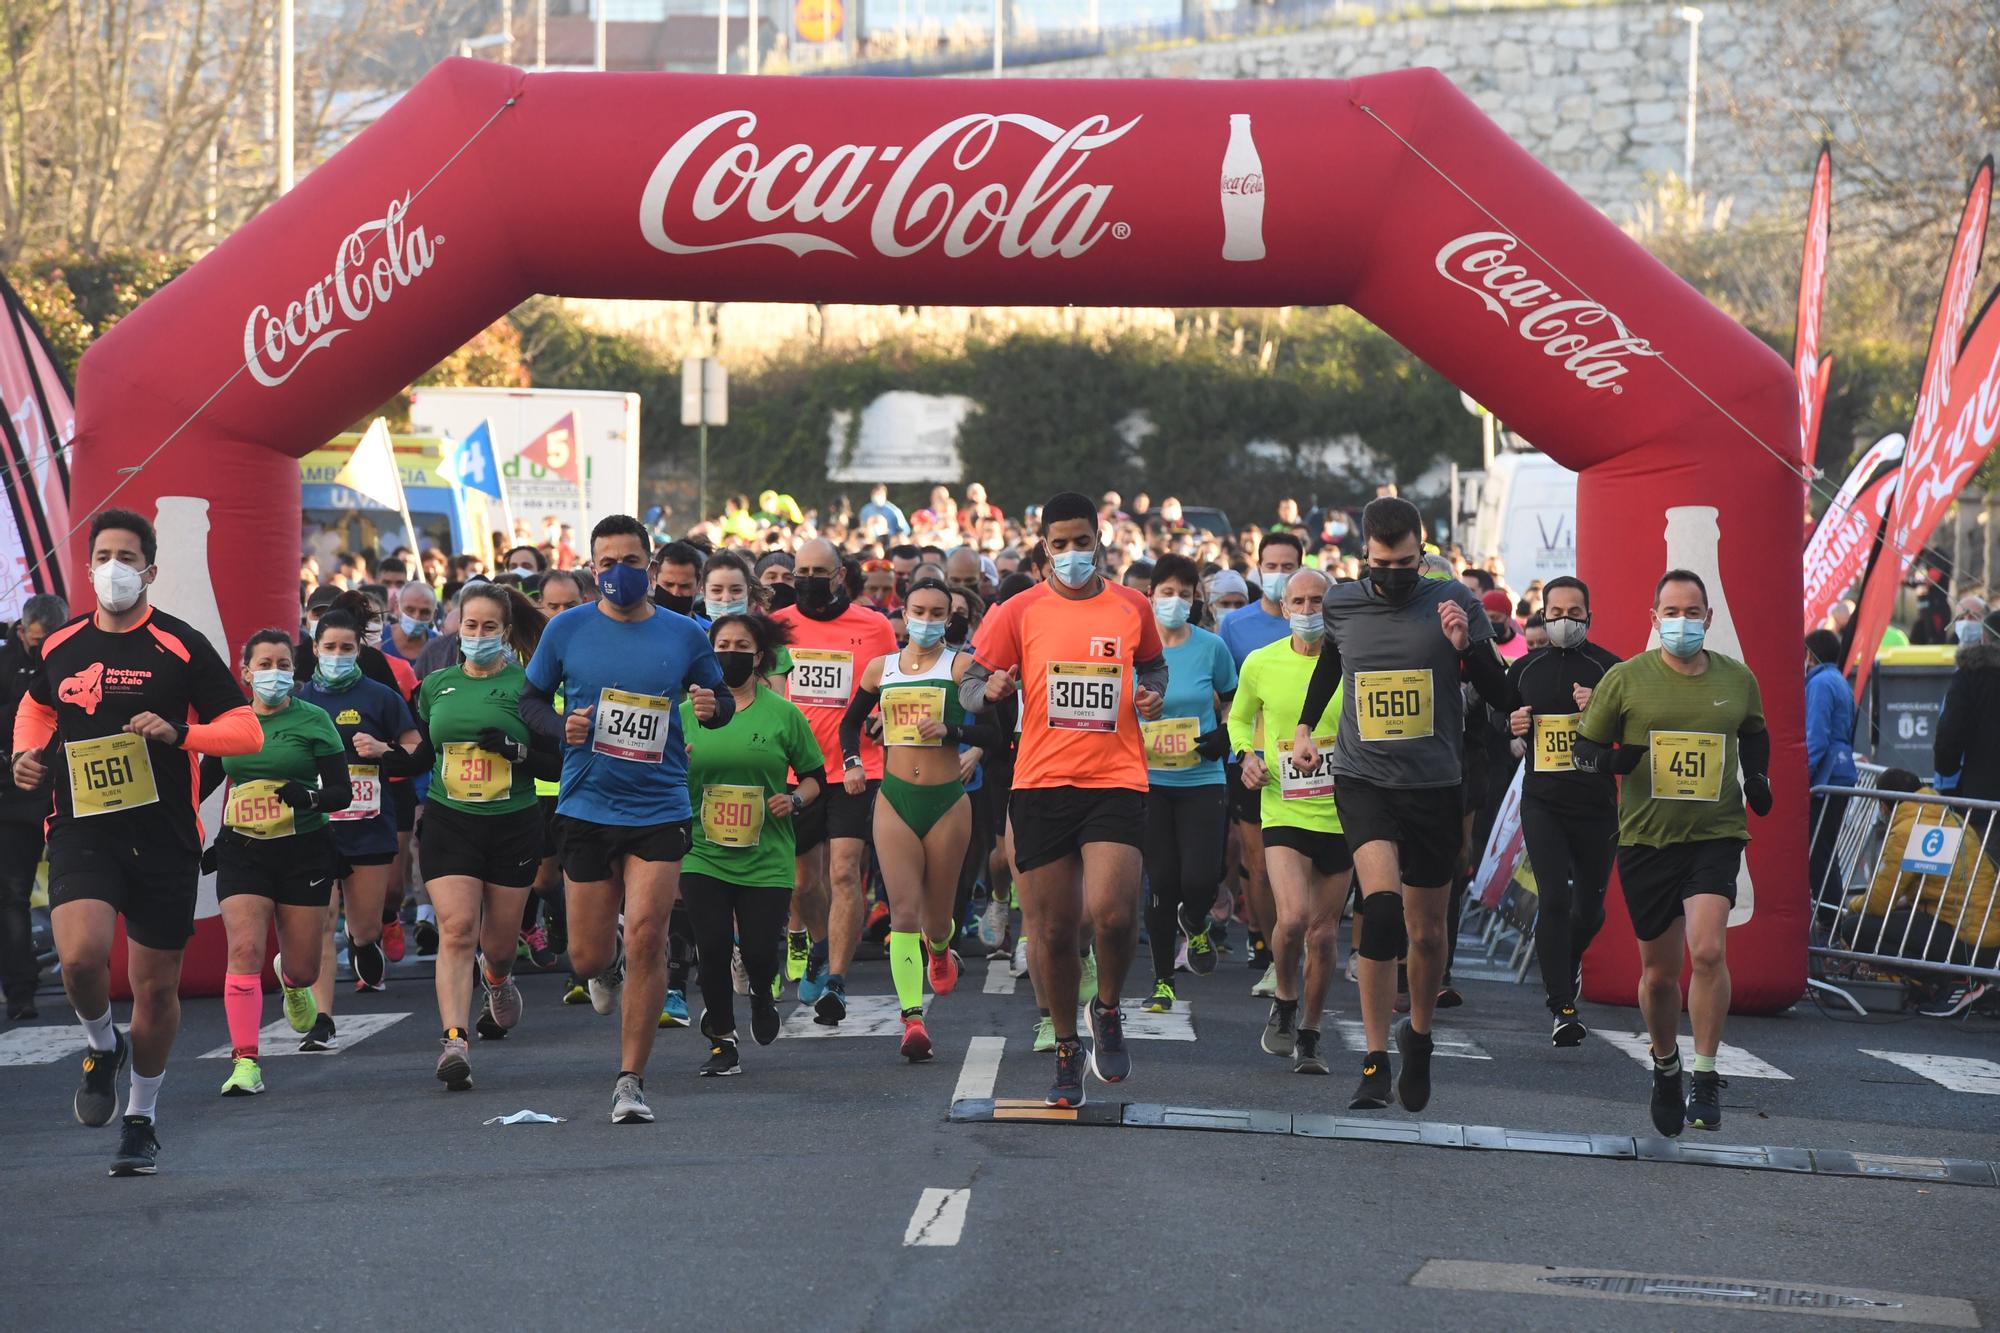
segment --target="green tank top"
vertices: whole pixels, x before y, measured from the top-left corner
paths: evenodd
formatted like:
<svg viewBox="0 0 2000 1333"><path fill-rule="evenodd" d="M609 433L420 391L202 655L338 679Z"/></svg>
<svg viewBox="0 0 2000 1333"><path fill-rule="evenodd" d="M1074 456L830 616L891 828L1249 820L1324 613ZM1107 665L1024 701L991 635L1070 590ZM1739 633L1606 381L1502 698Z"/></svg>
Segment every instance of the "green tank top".
<svg viewBox="0 0 2000 1333"><path fill-rule="evenodd" d="M965 716L954 677L956 650L944 649L935 663L915 674L902 669L902 651L882 658L880 709L884 727L883 740L884 745L941 746L946 743L918 740L914 729L920 721L930 717L947 726L962 726Z"/></svg>

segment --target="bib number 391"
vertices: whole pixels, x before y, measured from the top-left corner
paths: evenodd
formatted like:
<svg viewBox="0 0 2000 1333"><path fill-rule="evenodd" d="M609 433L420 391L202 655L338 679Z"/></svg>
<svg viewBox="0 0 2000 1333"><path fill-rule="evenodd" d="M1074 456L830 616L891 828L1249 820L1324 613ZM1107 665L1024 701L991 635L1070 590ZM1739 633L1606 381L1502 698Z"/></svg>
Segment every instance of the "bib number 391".
<svg viewBox="0 0 2000 1333"><path fill-rule="evenodd" d="M1105 662L1050 662L1047 666L1047 724L1050 729L1102 732L1116 732L1125 667L1121 664Z"/></svg>
<svg viewBox="0 0 2000 1333"><path fill-rule="evenodd" d="M608 688L601 690L592 728L593 752L628 761L657 764L662 761L670 730L671 701L662 697L626 692Z"/></svg>
<svg viewBox="0 0 2000 1333"><path fill-rule="evenodd" d="M1364 671L1355 673L1355 707L1357 727L1362 741L1381 742L1428 738L1434 734L1432 673L1427 670Z"/></svg>

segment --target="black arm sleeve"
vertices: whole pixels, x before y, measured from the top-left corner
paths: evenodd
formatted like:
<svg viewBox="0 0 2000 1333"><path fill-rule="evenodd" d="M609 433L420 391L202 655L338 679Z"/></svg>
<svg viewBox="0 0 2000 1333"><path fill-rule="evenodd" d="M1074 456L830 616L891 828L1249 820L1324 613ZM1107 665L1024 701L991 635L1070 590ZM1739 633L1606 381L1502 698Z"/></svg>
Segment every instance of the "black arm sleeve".
<svg viewBox="0 0 2000 1333"><path fill-rule="evenodd" d="M804 772L795 772L801 786L807 780L815 781L819 786L821 796L825 793L827 784L824 766L823 765Z"/></svg>
<svg viewBox="0 0 2000 1333"><path fill-rule="evenodd" d="M435 762L436 752L429 735L427 725L423 718L412 713L413 723L421 741L415 751L405 751L400 746L392 744L387 752L373 761L363 760L364 763L372 762L378 765L385 778L414 778L429 772Z"/></svg>
<svg viewBox="0 0 2000 1333"><path fill-rule="evenodd" d="M225 776L220 756L202 755L199 772L200 780L199 799L204 801L224 782Z"/></svg>
<svg viewBox="0 0 2000 1333"><path fill-rule="evenodd" d="M946 743L976 746L989 754L1002 742L1004 735L997 724L989 720L976 721L969 718L964 723L947 727L944 739Z"/></svg>
<svg viewBox="0 0 2000 1333"><path fill-rule="evenodd" d="M1738 733L1739 761L1744 771L1751 777L1767 777L1771 755L1771 744L1769 732L1765 729L1749 733Z"/></svg>
<svg viewBox="0 0 2000 1333"><path fill-rule="evenodd" d="M734 693L724 684L713 691L715 706L714 715L710 718L699 723L703 729L718 729L724 726L734 715L736 708Z"/></svg>
<svg viewBox="0 0 2000 1333"><path fill-rule="evenodd" d="M562 746L557 742L531 729L531 740L527 764L532 777L544 781L558 781L561 777L563 761ZM422 748L429 749L429 744L427 740Z"/></svg>
<svg viewBox="0 0 2000 1333"><path fill-rule="evenodd" d="M317 813L328 814L347 809L352 804L353 794L345 754L321 755L316 761L319 786L314 798L314 809Z"/></svg>
<svg viewBox="0 0 2000 1333"><path fill-rule="evenodd" d="M865 687L858 687L840 723L839 734L843 756L856 756L861 755L862 728L869 715L876 707L879 701L879 692L869 690Z"/></svg>
<svg viewBox="0 0 2000 1333"><path fill-rule="evenodd" d="M1465 666L1468 677L1481 699L1494 709L1505 712L1510 694L1506 669L1498 655L1487 643L1474 643L1461 659Z"/></svg>
<svg viewBox="0 0 2000 1333"><path fill-rule="evenodd" d="M1342 659L1337 645L1330 634L1322 639L1320 651L1308 685L1299 723L1316 735L1326 709L1340 686L1343 673Z"/></svg>
<svg viewBox="0 0 2000 1333"><path fill-rule="evenodd" d="M1575 742L1574 757L1578 770L1596 773L1612 773L1622 776L1634 771L1647 753L1648 747L1627 745L1615 746L1600 743L1578 733Z"/></svg>
<svg viewBox="0 0 2000 1333"><path fill-rule="evenodd" d="M539 690L530 683L524 682L518 703L518 714L533 734L547 738L559 745L563 742L564 728L563 719L555 712L552 695Z"/></svg>

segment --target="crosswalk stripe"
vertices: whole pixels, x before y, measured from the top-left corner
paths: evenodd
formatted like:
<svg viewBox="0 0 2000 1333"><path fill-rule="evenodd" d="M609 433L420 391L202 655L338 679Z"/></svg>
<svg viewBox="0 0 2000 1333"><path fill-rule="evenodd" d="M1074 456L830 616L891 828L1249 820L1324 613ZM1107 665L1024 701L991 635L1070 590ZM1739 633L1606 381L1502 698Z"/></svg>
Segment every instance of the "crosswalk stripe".
<svg viewBox="0 0 2000 1333"><path fill-rule="evenodd" d="M377 1013L338 1016L337 1021L338 1049L325 1052L305 1052L298 1049L301 1037L283 1017L267 1025L259 1033L259 1060L280 1056L309 1055L336 1055L351 1048L355 1044L383 1031L411 1015L407 1013ZM226 1043L202 1054L201 1059L225 1059L232 1054L232 1046Z"/></svg>
<svg viewBox="0 0 2000 1333"><path fill-rule="evenodd" d="M2000 1063L1975 1057L1882 1051L1863 1048L1862 1054L1900 1066L1952 1091L1989 1095L2000 1095Z"/></svg>
<svg viewBox="0 0 2000 1333"><path fill-rule="evenodd" d="M1434 1033L1434 1053L1437 1057L1488 1060L1493 1059L1478 1044L1468 1039L1450 1037L1440 1033ZM1361 1020L1336 1020L1343 1043L1349 1052L1367 1054L1369 1045Z"/></svg>
<svg viewBox="0 0 2000 1333"><path fill-rule="evenodd" d="M1726 1043L1720 1043L1716 1058L1716 1073L1724 1077L1753 1078L1790 1081L1793 1077L1744 1050ZM1594 1032L1650 1070L1652 1066L1649 1038L1644 1033L1623 1033L1599 1029ZM1684 1038L1680 1044L1684 1069L1692 1069L1692 1041Z"/></svg>
<svg viewBox="0 0 2000 1333"><path fill-rule="evenodd" d="M970 1198L970 1189L948 1190L934 1187L924 1189L907 1226L903 1242L904 1246L948 1247L957 1245L963 1230Z"/></svg>
<svg viewBox="0 0 2000 1333"><path fill-rule="evenodd" d="M1010 958L1005 955L995 955L990 962L984 982L983 993L993 995L1010 995L1015 992L1017 979L1010 971Z"/></svg>
<svg viewBox="0 0 2000 1333"><path fill-rule="evenodd" d="M86 1045L81 1029L72 1023L44 1026L16 1026L0 1034L0 1067L47 1065L59 1062L69 1057L81 1055Z"/></svg>

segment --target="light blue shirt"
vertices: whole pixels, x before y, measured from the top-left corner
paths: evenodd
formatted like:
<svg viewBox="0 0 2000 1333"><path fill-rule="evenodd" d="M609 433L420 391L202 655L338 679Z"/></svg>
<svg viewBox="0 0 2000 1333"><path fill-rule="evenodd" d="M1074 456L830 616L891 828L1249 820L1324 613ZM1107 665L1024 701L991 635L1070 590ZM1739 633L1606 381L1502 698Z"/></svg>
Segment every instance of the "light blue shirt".
<svg viewBox="0 0 2000 1333"><path fill-rule="evenodd" d="M885 500L880 502L872 501L862 507L859 513L859 521L864 525L872 518L879 516L886 521L890 535L901 536L909 534L911 530L902 510L891 502Z"/></svg>
<svg viewBox="0 0 2000 1333"><path fill-rule="evenodd" d="M1199 735L1214 731L1219 725L1215 709L1215 696L1235 692L1239 671L1221 637L1199 627L1191 627L1187 642L1164 649L1169 673L1162 718L1197 718ZM1204 760L1187 769L1149 769L1151 786L1178 788L1222 784L1226 779L1222 760Z"/></svg>
<svg viewBox="0 0 2000 1333"><path fill-rule="evenodd" d="M1228 649L1235 665L1239 670L1249 654L1257 649L1290 635L1290 626L1287 617L1270 615L1263 611L1261 599L1249 603L1225 616L1218 628L1219 636Z"/></svg>

